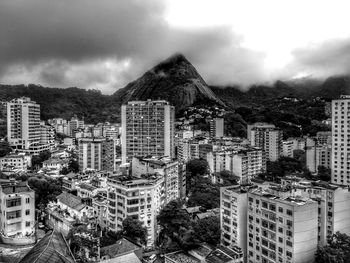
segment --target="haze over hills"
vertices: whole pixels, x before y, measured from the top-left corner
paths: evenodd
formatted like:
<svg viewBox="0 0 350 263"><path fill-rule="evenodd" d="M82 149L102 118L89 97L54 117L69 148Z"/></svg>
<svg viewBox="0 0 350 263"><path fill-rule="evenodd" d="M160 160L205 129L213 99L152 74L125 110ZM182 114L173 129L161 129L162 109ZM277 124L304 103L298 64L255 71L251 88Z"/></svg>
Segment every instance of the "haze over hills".
<svg viewBox="0 0 350 263"><path fill-rule="evenodd" d="M255 107L260 108L267 107L269 102L274 103L274 100L287 96L308 99L316 97L322 97L329 100L338 97L342 94L350 94L350 76L337 76L328 78L324 81L309 79L305 79L289 81L277 81L272 86L262 85L254 85L247 91L243 91L237 87L230 87L208 86L192 64L182 54L177 54L164 61L145 73L141 77L109 96L95 90L87 90L75 88L60 89L43 87L39 85L0 85L0 100L5 101L21 96L27 96L38 102L41 106L41 113L44 120L49 118L58 117L70 118L74 114L85 118L86 122L96 123L106 121L114 122L119 120L120 106L130 100L163 99L170 101L178 110L194 105L202 104L207 105L211 103L231 109L242 107Z"/></svg>

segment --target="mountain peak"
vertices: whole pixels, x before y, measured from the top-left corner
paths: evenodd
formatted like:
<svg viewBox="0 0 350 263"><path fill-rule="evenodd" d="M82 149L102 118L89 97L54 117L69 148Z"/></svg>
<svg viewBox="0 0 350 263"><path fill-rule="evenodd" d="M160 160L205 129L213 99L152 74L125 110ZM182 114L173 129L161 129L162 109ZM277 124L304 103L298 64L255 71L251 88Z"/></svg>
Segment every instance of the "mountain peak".
<svg viewBox="0 0 350 263"><path fill-rule="evenodd" d="M179 53L176 53L160 63L147 72L140 78L130 83L124 88L118 91L113 95L125 103L131 100L163 99L168 101L175 106L178 111L192 105L197 102L215 102L213 103L224 105L222 101L218 99L191 63L187 60L185 56Z"/></svg>

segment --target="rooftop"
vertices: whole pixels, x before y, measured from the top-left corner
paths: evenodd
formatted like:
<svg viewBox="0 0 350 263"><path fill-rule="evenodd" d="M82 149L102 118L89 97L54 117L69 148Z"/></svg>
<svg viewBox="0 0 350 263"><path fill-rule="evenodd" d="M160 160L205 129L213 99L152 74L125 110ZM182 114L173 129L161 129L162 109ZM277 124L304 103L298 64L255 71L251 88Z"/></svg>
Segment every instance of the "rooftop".
<svg viewBox="0 0 350 263"><path fill-rule="evenodd" d="M4 194L25 193L23 192L33 192L33 190L28 186L26 182L20 182L11 180L9 181L4 181L0 182L0 185Z"/></svg>
<svg viewBox="0 0 350 263"><path fill-rule="evenodd" d="M56 231L51 231L44 236L18 263L48 263L46 262L55 263L72 263L76 262L65 239L62 234Z"/></svg>
<svg viewBox="0 0 350 263"><path fill-rule="evenodd" d="M115 242L117 243L108 246L102 247L101 248L100 252L102 257L106 255L107 255L111 258L116 257L119 255L126 254L124 253L132 252L141 248L139 245L135 244L127 239L126 238L122 238L119 240Z"/></svg>
<svg viewBox="0 0 350 263"><path fill-rule="evenodd" d="M82 202L81 198L78 197L69 193L65 192L63 192L63 193L58 196L57 195L57 200L71 208L77 210L82 210L85 206Z"/></svg>

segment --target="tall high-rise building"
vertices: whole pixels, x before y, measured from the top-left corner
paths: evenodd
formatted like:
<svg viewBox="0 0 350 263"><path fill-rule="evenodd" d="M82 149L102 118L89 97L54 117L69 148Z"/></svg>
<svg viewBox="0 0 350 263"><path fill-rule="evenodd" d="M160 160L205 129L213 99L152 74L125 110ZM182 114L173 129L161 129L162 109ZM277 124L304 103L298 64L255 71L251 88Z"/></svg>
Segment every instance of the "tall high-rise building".
<svg viewBox="0 0 350 263"><path fill-rule="evenodd" d="M350 127L350 95L342 95L340 98L332 101L332 165L331 169L332 173L332 182L335 183L342 184L350 186L350 145L349 143L350 139L350 135L349 131Z"/></svg>
<svg viewBox="0 0 350 263"><path fill-rule="evenodd" d="M220 138L224 136L224 119L222 118L215 118L211 120L210 121L210 137L216 138Z"/></svg>
<svg viewBox="0 0 350 263"><path fill-rule="evenodd" d="M280 129L276 128L261 126L255 126L257 127L250 128L250 142L252 146L258 147L262 149L266 152L266 158L271 161L275 161L278 160L281 155L282 149L282 132Z"/></svg>
<svg viewBox="0 0 350 263"><path fill-rule="evenodd" d="M146 101L131 101L127 104L122 106L121 110L122 126L122 132L121 136L122 142L122 162L124 163L131 160L132 156L167 156L173 159L174 155L174 128L175 108L169 104L169 102L161 100L155 101L148 100Z"/></svg>
<svg viewBox="0 0 350 263"><path fill-rule="evenodd" d="M10 102L7 102L7 135L8 141L11 146L17 149L29 149L31 146L40 144L40 105L33 101L29 98L25 97L20 98L11 100Z"/></svg>
<svg viewBox="0 0 350 263"><path fill-rule="evenodd" d="M224 246L228 246L232 248L236 246L240 247L243 251L244 257L247 258L247 211L248 197L247 191L240 186L229 186L225 187L220 187L220 214L221 236L221 242Z"/></svg>
<svg viewBox="0 0 350 263"><path fill-rule="evenodd" d="M78 143L79 147L79 170L91 169L98 170L115 171L115 161L114 163L115 155L115 144L114 140L108 140L104 138L81 138Z"/></svg>

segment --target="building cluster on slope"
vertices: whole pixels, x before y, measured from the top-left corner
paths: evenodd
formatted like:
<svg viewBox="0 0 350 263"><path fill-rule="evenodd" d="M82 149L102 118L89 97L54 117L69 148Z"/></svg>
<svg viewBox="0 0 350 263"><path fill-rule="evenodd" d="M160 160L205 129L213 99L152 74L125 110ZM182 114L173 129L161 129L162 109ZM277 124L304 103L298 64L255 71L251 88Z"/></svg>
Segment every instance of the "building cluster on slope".
<svg viewBox="0 0 350 263"><path fill-rule="evenodd" d="M220 193L220 208L203 212L197 207L184 209L196 220L210 216L220 216L221 245L216 248L203 246L188 253L178 251L164 255L164 260L171 263L184 262L282 262L313 262L318 245L327 245L327 237L337 232L350 234L350 210L347 205L350 200L350 172L347 130L350 119L348 112L350 97L344 96L332 102L332 132L319 132L313 137L283 139L283 131L272 124L258 122L247 126L247 138L225 137L223 112L218 109L215 115L207 109L197 110L191 108L187 117L175 121L175 108L163 100L131 101L121 107L121 124L101 123L94 125L86 124L76 116L68 121L61 118L50 119L47 124L40 121L40 106L27 98L19 98L7 103L8 142L13 149L12 153L0 159L0 170L6 174L26 172L32 165L32 156L48 150L51 155L37 172L51 178L61 177L63 192L45 208L47 226L63 234L63 240L77 223L92 229L100 228L113 231L123 230L123 221L129 217L139 220L147 230L146 247L154 247L160 232L157 217L164 206L173 200L180 199L186 200L186 163L191 160L201 158L207 161L213 184L220 181L219 172L228 171L238 179L239 185L221 187ZM31 238L35 222L34 193L26 184L7 181L0 184L0 207L2 212L0 218L0 230L3 240L18 240ZM264 182L253 180L266 171L268 161L273 162L282 157L294 157L302 151L306 156L306 167L315 175L320 165L332 170L332 183L313 181L294 176L283 177L280 184ZM101 249L94 259L102 262L113 258L112 248ZM207 130L201 130L193 124L196 117L210 116ZM79 172L69 170L72 160L77 162ZM63 137L60 144L55 139L55 133ZM133 252L138 260L143 256ZM59 240L61 236L50 234Z"/></svg>

